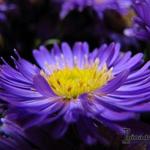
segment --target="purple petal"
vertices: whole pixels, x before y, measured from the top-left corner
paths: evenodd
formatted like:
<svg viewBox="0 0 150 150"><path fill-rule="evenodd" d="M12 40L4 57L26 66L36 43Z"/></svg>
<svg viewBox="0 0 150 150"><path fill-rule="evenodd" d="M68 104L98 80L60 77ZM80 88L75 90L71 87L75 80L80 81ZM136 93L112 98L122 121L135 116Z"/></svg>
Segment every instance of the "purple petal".
<svg viewBox="0 0 150 150"><path fill-rule="evenodd" d="M136 117L136 114L135 113L127 112L117 112L106 109L106 110L101 113L101 116L105 118L106 119L113 121L118 121L131 119Z"/></svg>
<svg viewBox="0 0 150 150"><path fill-rule="evenodd" d="M127 69L126 71L124 71L119 74L107 83L107 85L106 85L100 89L97 90L93 93L100 94L105 94L110 93L116 90L117 89L124 83L128 76L129 72Z"/></svg>
<svg viewBox="0 0 150 150"><path fill-rule="evenodd" d="M72 52L70 47L67 43L63 43L62 45L62 49L65 61L69 67L73 67L73 57Z"/></svg>
<svg viewBox="0 0 150 150"><path fill-rule="evenodd" d="M54 92L52 90L46 80L40 75L35 75L37 76L34 76L33 80L34 88L40 93L44 96L47 97L55 96Z"/></svg>

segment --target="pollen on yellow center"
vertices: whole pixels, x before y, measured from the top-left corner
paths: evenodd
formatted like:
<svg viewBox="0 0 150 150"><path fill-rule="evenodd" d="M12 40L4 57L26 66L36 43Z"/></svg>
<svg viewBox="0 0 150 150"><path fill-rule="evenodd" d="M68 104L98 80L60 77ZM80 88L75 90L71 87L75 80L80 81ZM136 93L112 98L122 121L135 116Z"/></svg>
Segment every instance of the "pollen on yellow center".
<svg viewBox="0 0 150 150"><path fill-rule="evenodd" d="M67 99L72 99L76 98L80 95L84 93L90 93L95 90L101 87L106 84L111 77L111 70L108 70L106 65L103 66L99 71L98 67L98 63L96 62L91 65L88 65L83 68L78 68L80 67L75 66L72 68L67 67L67 66L62 69L60 69L54 70L52 74L48 75L42 73L42 74L45 78L52 89L57 95L62 96Z"/></svg>

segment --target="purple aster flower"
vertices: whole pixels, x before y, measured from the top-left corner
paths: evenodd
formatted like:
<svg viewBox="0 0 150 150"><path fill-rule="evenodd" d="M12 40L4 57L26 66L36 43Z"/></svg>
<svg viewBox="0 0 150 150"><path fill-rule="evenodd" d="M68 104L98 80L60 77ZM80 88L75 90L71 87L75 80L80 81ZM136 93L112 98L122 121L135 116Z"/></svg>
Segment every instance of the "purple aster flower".
<svg viewBox="0 0 150 150"><path fill-rule="evenodd" d="M149 40L150 36L150 14L148 13L150 8L150 0L141 0L143 1L137 0L133 0L133 7L137 15L134 19L132 28L130 28L125 30L125 34L128 36L133 36L139 38L137 39Z"/></svg>
<svg viewBox="0 0 150 150"><path fill-rule="evenodd" d="M119 0L121 1L117 0L119 1L113 0L64 0L60 1L62 2L62 9L60 15L61 18L64 18L68 13L74 9L79 9L77 10L81 11L86 7L91 7L97 12L100 17L102 16L102 12L106 9L113 9L117 10L117 11L122 13L126 12L131 5L131 0L125 0L127 1Z"/></svg>
<svg viewBox="0 0 150 150"><path fill-rule="evenodd" d="M79 134L84 141L89 144L98 141L105 141L99 132L98 125L100 123L117 131L121 132L123 130L115 123L133 119L137 119L140 112L150 111L150 104L149 100L150 96L150 69L149 71L150 62L144 63L143 54L139 53L132 57L131 51L124 53L120 52L120 45L113 43L109 45L103 44L100 48L96 48L93 52L89 53L89 47L87 43L77 42L71 50L70 46L66 43L62 43L61 49L56 43L50 52L42 45L38 50L34 50L33 55L40 67L30 63L24 59L20 57L16 51L15 52L17 56L17 60L13 57L16 68L12 67L3 60L4 64L0 66L0 83L1 87L0 94L1 98L13 106L22 110L17 115L21 117L26 116L31 113L33 118L34 118L29 124L33 126L35 124L39 126L45 124L55 127L51 130L56 138L58 136L63 136L70 124L76 124ZM37 115L36 119L33 115Z"/></svg>

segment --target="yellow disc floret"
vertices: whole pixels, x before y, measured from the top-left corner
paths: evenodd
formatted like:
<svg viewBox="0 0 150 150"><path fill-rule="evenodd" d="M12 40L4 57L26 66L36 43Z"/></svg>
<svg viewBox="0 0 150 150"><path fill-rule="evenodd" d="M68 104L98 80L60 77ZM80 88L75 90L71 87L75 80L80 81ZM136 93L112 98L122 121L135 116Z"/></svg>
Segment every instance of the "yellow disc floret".
<svg viewBox="0 0 150 150"><path fill-rule="evenodd" d="M60 69L54 70L52 74L48 75L42 73L42 74L45 78L49 84L52 89L57 95L65 97L67 99L71 99L76 98L80 95L84 93L89 93L101 87L106 84L111 77L111 70L108 70L106 65L103 66L102 69L99 70L97 61L96 61L91 65L87 65L83 67L85 68L80 68L76 66L75 66L72 68L67 67L67 66L62 69Z"/></svg>

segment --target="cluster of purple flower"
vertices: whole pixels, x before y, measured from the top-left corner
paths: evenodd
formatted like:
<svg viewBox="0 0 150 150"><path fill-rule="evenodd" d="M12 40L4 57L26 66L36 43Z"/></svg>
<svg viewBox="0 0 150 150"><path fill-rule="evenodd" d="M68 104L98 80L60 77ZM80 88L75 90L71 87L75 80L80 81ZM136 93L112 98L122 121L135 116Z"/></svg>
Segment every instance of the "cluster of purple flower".
<svg viewBox="0 0 150 150"><path fill-rule="evenodd" d="M97 12L100 17L104 16L103 15L103 11L107 9L113 9L121 13L123 13L127 12L127 9L129 9L131 5L131 0L125 0L127 1L122 0L118 1L120 0L62 0L62 8L60 13L60 17L63 18L71 11L74 9L78 9L80 11L84 11L82 10L86 7L91 7Z"/></svg>
<svg viewBox="0 0 150 150"><path fill-rule="evenodd" d="M66 38L58 36L54 39L42 43L42 36L40 36L42 45L37 48L34 44L33 56L37 65L21 57L17 50L13 50L15 55L11 57L13 64L8 63L4 58L1 58L2 62L0 65L0 93L1 107L0 112L1 116L0 127L0 150L48 150L53 147L55 142L66 138L67 134L71 133L71 137L74 136L71 129L75 130L77 135L77 142L80 143L82 142L88 145L100 143L111 147L114 135L120 137L124 135L124 128L129 127L139 134L144 132L149 133L149 126L141 123L140 113L150 112L150 61L145 62L143 52L133 54L138 51L120 51L123 43L123 48L132 46L145 49L148 45L148 40L150 36L150 0L145 0L141 1L135 0L61 0L54 1L50 2L57 8L52 12L58 11L55 15L59 18L56 22L60 25L65 23L71 13L77 13L77 16L84 15L86 9L93 9L94 14L98 16L99 25L104 27L101 31L105 30L105 37L100 37L100 43L105 42L99 46L86 42L78 42L80 38L76 41L69 35L71 41L59 43ZM17 16L24 16L19 14L23 11L18 2L13 3L2 1L0 5L0 18L2 22L5 20L5 24L10 19L5 12L10 11L17 11ZM130 20L131 27L124 25L119 32L115 30L113 26L107 26L111 19L114 20L114 16L110 18L111 13L117 15L125 23ZM34 31L39 33L43 33L45 28L42 26L39 30ZM35 5L36 3L41 4L41 1L37 0L29 2ZM130 18L130 11L134 11L134 15ZM57 31L63 33L61 26ZM141 39L145 40L143 48ZM118 23L116 28L120 28L121 24ZM139 131L137 128L138 124L141 126ZM49 24L42 19L42 23ZM77 34L82 36L82 31ZM104 31L99 35L103 36ZM91 11L91 17L94 17ZM76 16L73 15L72 20ZM31 23L27 23L31 27ZM115 39L114 43L111 39ZM47 43L51 45L43 45ZM86 28L88 24L83 27ZM136 130L134 126L136 123ZM28 54L32 52L28 51Z"/></svg>

